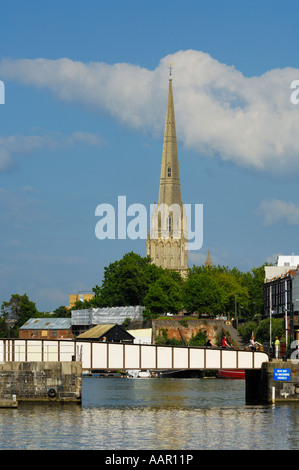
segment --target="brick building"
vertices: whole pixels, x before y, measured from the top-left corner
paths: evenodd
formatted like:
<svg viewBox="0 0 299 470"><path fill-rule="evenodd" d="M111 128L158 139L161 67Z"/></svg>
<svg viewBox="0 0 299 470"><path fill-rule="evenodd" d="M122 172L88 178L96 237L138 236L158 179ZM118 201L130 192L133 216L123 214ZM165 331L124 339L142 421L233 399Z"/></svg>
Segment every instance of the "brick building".
<svg viewBox="0 0 299 470"><path fill-rule="evenodd" d="M19 338L24 339L36 338L37 339L50 339L71 338L75 338L72 331L71 318L30 318L19 330Z"/></svg>

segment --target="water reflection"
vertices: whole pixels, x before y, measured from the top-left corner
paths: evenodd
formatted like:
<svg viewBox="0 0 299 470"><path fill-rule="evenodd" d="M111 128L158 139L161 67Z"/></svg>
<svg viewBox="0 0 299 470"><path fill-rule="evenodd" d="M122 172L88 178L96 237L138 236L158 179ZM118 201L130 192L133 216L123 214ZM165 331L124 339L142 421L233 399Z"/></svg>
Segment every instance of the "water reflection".
<svg viewBox="0 0 299 470"><path fill-rule="evenodd" d="M244 381L233 381L229 390L227 381L215 379L138 379L134 380L126 379L111 379L89 378L84 382L83 402L83 406L88 407L92 406L101 407L127 407L174 408L201 408L215 406L244 405L245 393L245 385Z"/></svg>
<svg viewBox="0 0 299 470"><path fill-rule="evenodd" d="M20 404L18 409L0 409L0 449L131 449L168 450L185 449L298 449L299 409L298 405L245 406L245 381L231 381L212 379L149 379L139 380L87 378L83 380L83 406L48 404L38 405Z"/></svg>

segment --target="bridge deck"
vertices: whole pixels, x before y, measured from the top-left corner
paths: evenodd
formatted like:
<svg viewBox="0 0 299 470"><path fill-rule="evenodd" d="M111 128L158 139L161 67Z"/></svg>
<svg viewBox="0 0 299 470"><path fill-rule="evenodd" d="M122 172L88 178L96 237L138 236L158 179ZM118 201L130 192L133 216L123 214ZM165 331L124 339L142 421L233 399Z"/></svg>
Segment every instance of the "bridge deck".
<svg viewBox="0 0 299 470"><path fill-rule="evenodd" d="M101 369L99 370L132 369L169 370L184 369L260 369L263 362L268 362L269 358L265 352L251 352L239 350L227 350L218 348L184 347L128 344L122 343L111 343L89 342L73 340L46 340L0 339L0 361L20 361L24 362L39 361L69 361L73 360L82 361L82 369L87 370Z"/></svg>

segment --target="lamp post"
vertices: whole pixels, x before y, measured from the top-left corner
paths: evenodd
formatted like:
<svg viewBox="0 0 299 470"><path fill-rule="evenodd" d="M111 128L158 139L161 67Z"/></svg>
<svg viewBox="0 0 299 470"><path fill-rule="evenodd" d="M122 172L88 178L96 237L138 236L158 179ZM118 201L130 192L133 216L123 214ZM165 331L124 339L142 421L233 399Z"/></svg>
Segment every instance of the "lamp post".
<svg viewBox="0 0 299 470"><path fill-rule="evenodd" d="M287 352L288 342L288 319L287 302L287 280L285 280L285 330L286 346L286 350Z"/></svg>
<svg viewBox="0 0 299 470"><path fill-rule="evenodd" d="M274 313L274 310L272 310L272 286L270 285L270 300L269 304L270 316L270 330L269 334L270 338L270 343L269 347L270 357L272 357L272 313Z"/></svg>
<svg viewBox="0 0 299 470"><path fill-rule="evenodd" d="M237 307L236 292L235 293L235 310L236 326L238 330L238 318Z"/></svg>

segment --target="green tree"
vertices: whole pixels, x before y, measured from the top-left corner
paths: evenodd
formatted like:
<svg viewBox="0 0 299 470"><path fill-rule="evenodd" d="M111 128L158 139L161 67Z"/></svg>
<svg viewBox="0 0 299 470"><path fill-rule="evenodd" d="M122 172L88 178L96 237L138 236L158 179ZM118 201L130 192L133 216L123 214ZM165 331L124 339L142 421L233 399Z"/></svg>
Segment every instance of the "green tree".
<svg viewBox="0 0 299 470"><path fill-rule="evenodd" d="M65 306L61 306L57 308L53 311L52 319L53 317L60 318L67 318L71 317L71 309L69 309Z"/></svg>
<svg viewBox="0 0 299 470"><path fill-rule="evenodd" d="M265 342L269 342L270 340L270 317L259 322L256 329L255 334L256 340L262 343ZM280 339L281 340L285 340L284 319L282 318L272 318L272 341L274 341L274 339L277 335Z"/></svg>
<svg viewBox="0 0 299 470"><path fill-rule="evenodd" d="M248 344L252 335L256 336L256 332L258 324L258 322L250 320L245 323L240 324L238 330L241 335L243 339ZM260 342L258 339L257 340Z"/></svg>
<svg viewBox="0 0 299 470"><path fill-rule="evenodd" d="M264 288L265 268L266 264L265 264L257 268L254 268L250 271L244 274L244 284L246 284L249 294L249 303L246 318L254 318L255 314L260 316L264 314Z"/></svg>
<svg viewBox="0 0 299 470"><path fill-rule="evenodd" d="M248 309L249 301L249 294L248 290L246 286L242 285L242 278L241 273L237 274L231 271L219 270L215 270L214 277L218 284L221 286L225 293L225 303L224 308L226 314L230 314L234 316L236 314L239 316L244 314Z"/></svg>
<svg viewBox="0 0 299 470"><path fill-rule="evenodd" d="M162 328L160 331L160 336L156 335L155 340L155 344L165 346L165 345L178 346L183 346L184 344L182 340L178 340L174 338L169 338L167 328L166 329Z"/></svg>
<svg viewBox="0 0 299 470"><path fill-rule="evenodd" d="M214 316L223 312L224 307L227 300L226 295L224 290L213 277L204 272L197 274L190 274L189 277L185 283L183 289L183 302L184 306L189 313L198 312L200 315L205 313Z"/></svg>
<svg viewBox="0 0 299 470"><path fill-rule="evenodd" d="M124 255L122 259L114 262L104 269L104 278L101 286L96 285L93 289L95 296L91 304L98 307L126 306L143 305L145 296L148 292L149 287L161 274L164 270L151 263L150 257L142 257L139 255L131 252Z"/></svg>
<svg viewBox="0 0 299 470"><path fill-rule="evenodd" d="M94 299L89 299L91 300L87 300L81 301L82 300L77 300L72 307L72 310L79 310L92 308L97 306L93 300ZM67 308L65 307L58 307L60 308L62 312L62 308ZM71 311L70 309L69 312ZM60 315L63 316L65 315ZM58 314L57 316L59 316ZM67 314L66 316L68 316ZM55 311L56 313L56 310ZM71 316L71 313L70 314Z"/></svg>
<svg viewBox="0 0 299 470"><path fill-rule="evenodd" d="M204 346L206 343L207 339L207 335L206 331L201 329L202 330L199 330L195 336L191 338L191 339L189 342L189 346Z"/></svg>
<svg viewBox="0 0 299 470"><path fill-rule="evenodd" d="M171 273L166 272L158 278L154 283L149 286L148 292L144 299L144 305L146 308L144 316L152 318L155 318L163 314L170 313L177 314L182 308L182 295L181 280L175 280L176 276L172 276Z"/></svg>
<svg viewBox="0 0 299 470"><path fill-rule="evenodd" d="M18 337L19 328L31 318L39 317L39 313L34 302L30 301L27 294L19 295L20 294L15 294L11 296L10 301L3 301L1 308L1 314L3 321L2 327L4 326L1 333L5 336Z"/></svg>
<svg viewBox="0 0 299 470"><path fill-rule="evenodd" d="M190 271L189 278L196 274L200 274L204 276L207 276L215 281L222 293L221 304L221 313L235 315L235 309L238 315L242 314L248 310L250 297L246 283L244 283L244 274L236 268L231 269L227 267L218 265L218 266L209 267L201 266L194 266Z"/></svg>
<svg viewBox="0 0 299 470"><path fill-rule="evenodd" d="M270 320L271 319L267 318L261 321L257 320L258 321L251 320L245 323L240 325L238 331L242 336L245 342L249 342L252 335L253 334L259 343L270 342ZM284 318L272 318L272 342L277 335L281 340L285 340Z"/></svg>

